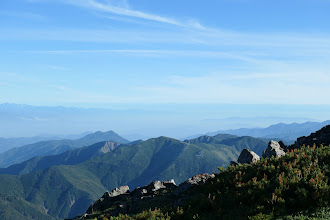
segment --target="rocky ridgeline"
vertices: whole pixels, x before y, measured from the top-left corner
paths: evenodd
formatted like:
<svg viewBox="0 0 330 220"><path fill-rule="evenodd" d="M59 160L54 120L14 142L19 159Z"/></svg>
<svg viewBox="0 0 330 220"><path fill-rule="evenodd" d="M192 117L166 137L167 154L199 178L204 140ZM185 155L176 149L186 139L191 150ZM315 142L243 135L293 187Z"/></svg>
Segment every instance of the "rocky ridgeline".
<svg viewBox="0 0 330 220"><path fill-rule="evenodd" d="M316 146L320 146L321 144L326 145L330 145L330 125L327 125L320 130L314 133L307 137L305 136L298 138L296 142L292 145L288 147L289 150L298 148L302 146L303 145L308 146L306 145L312 146L315 144Z"/></svg>
<svg viewBox="0 0 330 220"><path fill-rule="evenodd" d="M76 219L93 218L93 216L105 212L109 213L113 216L117 216L120 214L127 214L131 215L145 210L164 207L164 204L171 204L173 208L180 206L188 197L191 198L191 189L195 187L204 184L208 179L216 177L214 174L202 174L194 176L181 184L178 187L173 180L161 182L162 181L155 181L143 187L138 187L131 191L128 186L123 186L116 188L110 192L106 192L102 197L91 205L90 206L84 215L74 218Z"/></svg>

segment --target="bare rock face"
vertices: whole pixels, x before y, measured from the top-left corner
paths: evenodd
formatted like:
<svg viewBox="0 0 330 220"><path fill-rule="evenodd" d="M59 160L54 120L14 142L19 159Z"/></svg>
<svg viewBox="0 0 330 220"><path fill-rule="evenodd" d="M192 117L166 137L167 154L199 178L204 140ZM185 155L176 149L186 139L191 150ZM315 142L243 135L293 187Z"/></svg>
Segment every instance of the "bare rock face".
<svg viewBox="0 0 330 220"><path fill-rule="evenodd" d="M268 146L266 150L264 151L262 156L265 158L271 158L273 156L276 158L280 157L284 155L285 155L284 149L282 148L278 142L271 140L268 144Z"/></svg>
<svg viewBox="0 0 330 220"><path fill-rule="evenodd" d="M98 150L98 154L101 155L112 151L120 145L119 143L116 143L108 141L109 142L105 142L104 146Z"/></svg>
<svg viewBox="0 0 330 220"><path fill-rule="evenodd" d="M238 159L238 163L244 164L247 163L256 163L259 159L260 161L260 158L256 153L252 151L247 149L243 149Z"/></svg>
<svg viewBox="0 0 330 220"><path fill-rule="evenodd" d="M124 194L129 193L129 191L130 191L128 186L122 186L118 188L115 188L114 191L113 189L111 193L109 193L109 196L112 197L118 196Z"/></svg>
<svg viewBox="0 0 330 220"><path fill-rule="evenodd" d="M130 191L128 186L122 186L118 188L116 188L110 192L106 192L100 199L96 201L91 205L90 206L86 212L87 214L91 214L98 211L103 210L114 202L115 202L121 199L122 197L123 196L128 195Z"/></svg>

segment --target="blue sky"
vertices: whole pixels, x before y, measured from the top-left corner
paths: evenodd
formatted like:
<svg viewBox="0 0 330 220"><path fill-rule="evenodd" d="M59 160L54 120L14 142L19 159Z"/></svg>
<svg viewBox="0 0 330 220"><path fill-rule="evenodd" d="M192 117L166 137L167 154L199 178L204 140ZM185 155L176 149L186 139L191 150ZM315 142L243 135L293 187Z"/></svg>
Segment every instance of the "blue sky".
<svg viewBox="0 0 330 220"><path fill-rule="evenodd" d="M202 1L168 0L3 0L0 3L0 103L9 102L36 105L56 105L90 107L112 107L116 104L128 104L133 107L142 104L191 103L276 104L329 104L330 82L330 0L208 0Z"/></svg>

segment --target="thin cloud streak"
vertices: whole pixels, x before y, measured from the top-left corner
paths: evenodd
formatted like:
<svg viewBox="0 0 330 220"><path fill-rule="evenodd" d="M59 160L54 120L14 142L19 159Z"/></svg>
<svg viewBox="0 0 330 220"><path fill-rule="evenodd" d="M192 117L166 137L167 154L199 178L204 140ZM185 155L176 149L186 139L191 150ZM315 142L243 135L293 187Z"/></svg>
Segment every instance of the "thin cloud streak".
<svg viewBox="0 0 330 220"><path fill-rule="evenodd" d="M167 17L139 11L124 7L115 6L111 4L110 3L106 4L93 0L72 0L68 1L63 1L61 2L68 3L81 7L84 7L93 10L105 12L114 14L119 15L130 17L158 22L165 23L178 26L187 27L200 28L204 28L199 23L195 21L193 22L182 22L172 18Z"/></svg>
<svg viewBox="0 0 330 220"><path fill-rule="evenodd" d="M250 62L258 62L258 60L250 58L247 56L242 56L238 54L218 51L193 50L39 50L37 51L10 51L13 52L33 53L46 54L78 54L101 53L105 53L126 54L130 55L159 56L172 56L193 57L200 57L227 58L245 61Z"/></svg>
<svg viewBox="0 0 330 220"><path fill-rule="evenodd" d="M167 31L148 31L126 30L70 29L59 29L55 30L39 29L5 29L0 37L1 41L11 40L34 41L38 40L47 41L64 41L87 42L114 43L129 45L136 43L153 43L161 45L164 43L170 43L174 46L181 45L192 45L200 47L220 47L224 49L231 47L231 50L235 50L243 51L247 50L255 54L260 53L278 54L282 55L294 54L299 56L313 53L313 55L330 55L330 37L326 36L316 36L300 33L295 34L279 33L275 34L235 32L227 31L216 31L211 34L205 34L201 31L199 32L195 31L179 30L175 32Z"/></svg>

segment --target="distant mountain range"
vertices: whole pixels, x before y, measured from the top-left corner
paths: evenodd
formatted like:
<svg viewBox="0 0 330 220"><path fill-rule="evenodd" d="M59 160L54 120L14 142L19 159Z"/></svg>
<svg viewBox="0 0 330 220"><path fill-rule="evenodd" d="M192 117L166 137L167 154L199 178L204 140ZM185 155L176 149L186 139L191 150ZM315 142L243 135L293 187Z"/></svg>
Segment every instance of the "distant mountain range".
<svg viewBox="0 0 330 220"><path fill-rule="evenodd" d="M28 160L36 156L41 156L54 155L59 154L72 149L90 145L98 142L105 141L112 141L120 143L128 143L129 141L123 138L114 132L113 131L103 132L99 131L85 136L81 138L74 140L67 139L63 140L57 140L43 141L32 144L27 145L20 147L14 148L0 154L0 167L7 167L14 164L20 163L24 161Z"/></svg>
<svg viewBox="0 0 330 220"><path fill-rule="evenodd" d="M309 121L316 121L329 118L330 106L279 105L248 105L226 104L144 104L135 105L127 104L112 104L105 108L88 108L53 106L36 106L8 103L0 104L0 137L10 138L8 137L56 136L70 134L78 134L87 131L110 130L114 130L120 133L123 137L132 141L139 139L145 140L153 137L164 136L172 137L177 139L190 136L196 134L206 134L206 132L228 129L249 128L260 128L269 126L278 123L301 123ZM59 139L73 139L67 137ZM317 114L317 118L311 117Z"/></svg>
<svg viewBox="0 0 330 220"><path fill-rule="evenodd" d="M2 153L8 150L16 147L20 147L26 145L31 144L42 141L52 140L71 139L78 139L89 134L93 132L83 132L85 133L71 135L59 136L51 136L47 135L43 136L29 137L9 138L1 138L0 136L0 153Z"/></svg>
<svg viewBox="0 0 330 220"><path fill-rule="evenodd" d="M166 137L153 138L146 141L138 141L126 144L117 144L113 142L102 142L89 146L68 151L61 154L42 157L35 157L27 161L0 170L1 173L8 173L0 175L0 219L54 219L72 217L85 212L88 206L106 191L121 185L128 185L132 188L144 185L154 180L166 180L174 178L178 184L193 175L201 173L216 171L219 166L227 166L231 160L235 160L242 149L247 148L259 153L267 146L268 140L250 137L239 137L231 135L217 135L212 137L205 136L191 140L181 141ZM9 174L21 174L19 175L7 175Z"/></svg>
<svg viewBox="0 0 330 220"><path fill-rule="evenodd" d="M7 168L0 168L0 174L13 174L11 175L25 174L44 169L48 168L55 165L72 165L76 164L81 163L93 157L101 155L109 152L121 145L115 142L111 142L107 141L108 142L101 142L94 144L90 146L83 147L76 149L67 151L63 153L57 155L45 156L37 156L30 159L21 163L12 165Z"/></svg>
<svg viewBox="0 0 330 220"><path fill-rule="evenodd" d="M287 124L283 123L275 124L265 128L243 128L237 129L221 130L214 132L209 132L204 135L212 136L218 134L230 134L240 136L249 136L261 138L270 138L282 140L288 144L292 144L298 137L310 135L311 133L316 131L320 129L325 126L330 124L330 120L322 122L315 122L295 123ZM186 138L193 138L201 136L199 133L198 135L194 135Z"/></svg>

